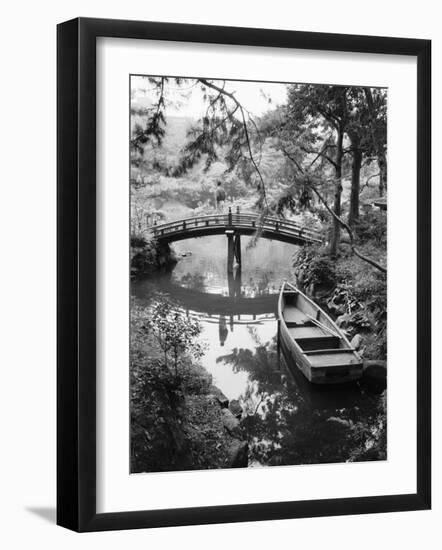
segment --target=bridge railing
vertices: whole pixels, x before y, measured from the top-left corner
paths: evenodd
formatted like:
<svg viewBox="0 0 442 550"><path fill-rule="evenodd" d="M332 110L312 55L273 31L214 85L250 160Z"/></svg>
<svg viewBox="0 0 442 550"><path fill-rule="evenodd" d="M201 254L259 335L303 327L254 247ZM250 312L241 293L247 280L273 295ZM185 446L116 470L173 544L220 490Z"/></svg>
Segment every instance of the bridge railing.
<svg viewBox="0 0 442 550"><path fill-rule="evenodd" d="M267 216L262 218L252 213L231 212L194 217L152 226L154 236L159 237L176 233L204 227L243 227L270 230L306 238L305 240L320 241L320 237L319 233L304 226L298 222L289 220L271 217Z"/></svg>

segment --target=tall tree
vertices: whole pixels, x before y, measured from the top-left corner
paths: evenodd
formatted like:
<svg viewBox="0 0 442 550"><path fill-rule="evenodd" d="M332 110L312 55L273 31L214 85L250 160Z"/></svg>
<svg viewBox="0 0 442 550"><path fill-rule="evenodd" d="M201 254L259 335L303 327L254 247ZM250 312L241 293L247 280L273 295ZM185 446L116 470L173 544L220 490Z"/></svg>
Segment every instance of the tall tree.
<svg viewBox="0 0 442 550"><path fill-rule="evenodd" d="M363 89L356 87L351 87L348 93L348 120L346 132L350 140L349 152L351 155L351 181L350 200L348 216L348 224L352 227L359 219L360 176L363 157L371 148L370 138L367 134L367 128L369 124L367 105Z"/></svg>
<svg viewBox="0 0 442 550"><path fill-rule="evenodd" d="M333 212L337 215L333 219L333 226L330 241L330 255L336 255L338 250L341 226L337 220L341 215L342 176L344 149L344 136L348 120L347 98L348 88L343 86L313 85L293 85L289 91L289 103L288 114L292 117L295 124L299 122L304 124L321 117L324 128L332 129L332 134L319 151L304 147L306 153L316 153L325 158L334 167L334 189Z"/></svg>
<svg viewBox="0 0 442 550"><path fill-rule="evenodd" d="M309 199L303 203L306 208L312 207L315 197L331 216L334 224L338 224L348 234L351 248L354 254L367 263L384 273L386 269L382 264L362 253L357 246L357 242L354 232L348 223L343 220L342 216L336 214L335 205L330 206L327 192L330 186L336 189L336 177L335 156L336 142L334 136L326 133L324 126L318 123L318 118L310 115L298 118L290 117L286 108L280 108L269 114L261 121L261 130L265 136L271 136L277 148L281 150L293 167L293 179L281 195L280 202L292 210L293 197L297 197L298 205L306 195ZM361 152L365 146L365 139L361 138L356 149ZM348 115L346 131L351 130L351 117ZM334 168L332 174L325 168L327 163ZM344 152L352 152L351 146ZM353 137L357 145L356 139L360 134ZM352 162L353 168L356 163Z"/></svg>
<svg viewBox="0 0 442 550"><path fill-rule="evenodd" d="M348 222L351 227L359 220L359 205L360 183L360 175L362 163L363 152L360 146L360 142L357 136L352 139L352 158L351 181L350 202L349 207Z"/></svg>

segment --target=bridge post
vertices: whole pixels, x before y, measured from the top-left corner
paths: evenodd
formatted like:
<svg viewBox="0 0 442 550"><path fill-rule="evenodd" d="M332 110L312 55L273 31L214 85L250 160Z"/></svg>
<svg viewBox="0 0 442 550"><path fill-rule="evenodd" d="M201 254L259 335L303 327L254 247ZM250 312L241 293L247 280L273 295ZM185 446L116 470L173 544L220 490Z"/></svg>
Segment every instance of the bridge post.
<svg viewBox="0 0 442 550"><path fill-rule="evenodd" d="M232 273L235 259L240 269L242 261L241 258L241 239L239 234L235 234L235 230L226 230L227 242L227 267L228 273Z"/></svg>
<svg viewBox="0 0 442 550"><path fill-rule="evenodd" d="M228 212L228 225L231 226L232 224L232 214L231 207L229 207Z"/></svg>
<svg viewBox="0 0 442 550"><path fill-rule="evenodd" d="M241 258L241 238L240 234L236 234L238 235L235 235L234 244L234 250L235 258L240 268L242 263Z"/></svg>
<svg viewBox="0 0 442 550"><path fill-rule="evenodd" d="M233 273L230 271L229 270L227 274L228 286L228 292L229 298L234 298L235 294L235 281Z"/></svg>
<svg viewBox="0 0 442 550"><path fill-rule="evenodd" d="M228 273L233 273L234 251L234 245L235 247L233 231L228 233L227 234L227 269Z"/></svg>

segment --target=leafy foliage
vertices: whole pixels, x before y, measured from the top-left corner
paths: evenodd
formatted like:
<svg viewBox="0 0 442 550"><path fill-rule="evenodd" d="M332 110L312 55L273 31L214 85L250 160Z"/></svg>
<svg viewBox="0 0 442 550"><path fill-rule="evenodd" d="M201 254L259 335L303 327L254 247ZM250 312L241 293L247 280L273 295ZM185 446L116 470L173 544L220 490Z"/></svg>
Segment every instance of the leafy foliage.
<svg viewBox="0 0 442 550"><path fill-rule="evenodd" d="M229 439L227 434L224 429L220 412L219 406L205 396L197 395L192 395L187 399L186 422L186 433L189 443L189 451L192 458L192 467L195 469L204 469L227 466L228 458L226 450L229 444Z"/></svg>
<svg viewBox="0 0 442 550"><path fill-rule="evenodd" d="M131 151L133 155L142 154L144 150L144 146L152 141L158 145L161 145L165 134L165 126L166 122L164 114L164 110L166 106L166 86L170 80L174 81L176 85L181 85L186 80L179 78L171 79L167 77L146 77L147 84L151 86L150 92L155 99L150 107L144 108L136 108L132 107L131 112L132 118L135 122L131 134ZM137 121L137 117L142 117L144 124Z"/></svg>
<svg viewBox="0 0 442 550"><path fill-rule="evenodd" d="M165 316L159 311L154 318L149 311L133 302L131 309L131 438L131 473L207 468L225 466L227 461L227 435L223 429L219 406L210 396L212 389L212 377L196 362L194 354L199 348L193 339L199 331L197 326L184 317L178 318L168 310L175 322L190 338L189 342L184 342L174 329L160 329L153 326L154 322L162 324ZM167 340L166 354L171 354L173 367L175 363L175 351L178 355L179 372L164 361L164 345ZM163 347L159 345L158 332L162 333L161 340ZM192 358L187 354L191 352Z"/></svg>
<svg viewBox="0 0 442 550"><path fill-rule="evenodd" d="M169 369L169 360L171 355L173 364L175 377L178 377L178 370L180 357L184 354L191 354L195 359L199 359L202 355L204 351L204 346L196 340L201 331L201 326L198 320L186 317L179 311L174 311L170 302L163 300L155 304L145 326L148 331L153 335L164 354L164 363Z"/></svg>
<svg viewBox="0 0 442 550"><path fill-rule="evenodd" d="M355 228L357 236L363 243L372 240L376 243L375 244L386 248L387 242L387 220L385 215L383 212L374 210L369 212L360 218Z"/></svg>
<svg viewBox="0 0 442 550"><path fill-rule="evenodd" d="M296 275L301 281L302 285L306 288L312 286L330 288L336 284L336 274L335 261L332 260L324 247L314 245L303 247L296 257L294 265Z"/></svg>
<svg viewBox="0 0 442 550"><path fill-rule="evenodd" d="M142 235L133 234L131 237L131 277L134 278L148 274L154 270L158 270L163 268L168 269L173 266L176 262L175 256L167 243L161 243L151 238L149 239Z"/></svg>
<svg viewBox="0 0 442 550"><path fill-rule="evenodd" d="M387 460L387 438L386 391L384 390L382 397L378 405L376 413L369 423L358 422L352 426L352 434L358 445L352 452L349 461L351 462L365 460Z"/></svg>

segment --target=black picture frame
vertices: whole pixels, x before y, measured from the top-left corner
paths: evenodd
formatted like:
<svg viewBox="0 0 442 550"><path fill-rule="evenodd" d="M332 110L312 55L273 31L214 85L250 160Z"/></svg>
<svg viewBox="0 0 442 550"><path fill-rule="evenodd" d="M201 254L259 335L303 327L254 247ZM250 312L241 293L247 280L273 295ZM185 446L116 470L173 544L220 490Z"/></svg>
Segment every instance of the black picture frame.
<svg viewBox="0 0 442 550"><path fill-rule="evenodd" d="M431 147L431 40L347 35L149 22L80 18L57 25L57 92L58 225L57 304L58 328L57 346L57 524L78 532L293 518L419 510L429 509L431 505L431 409L430 336L431 200L430 177ZM108 37L238 45L295 48L330 51L405 55L417 57L417 368L417 493L366 497L234 505L108 513L96 513L96 251L96 37Z"/></svg>

